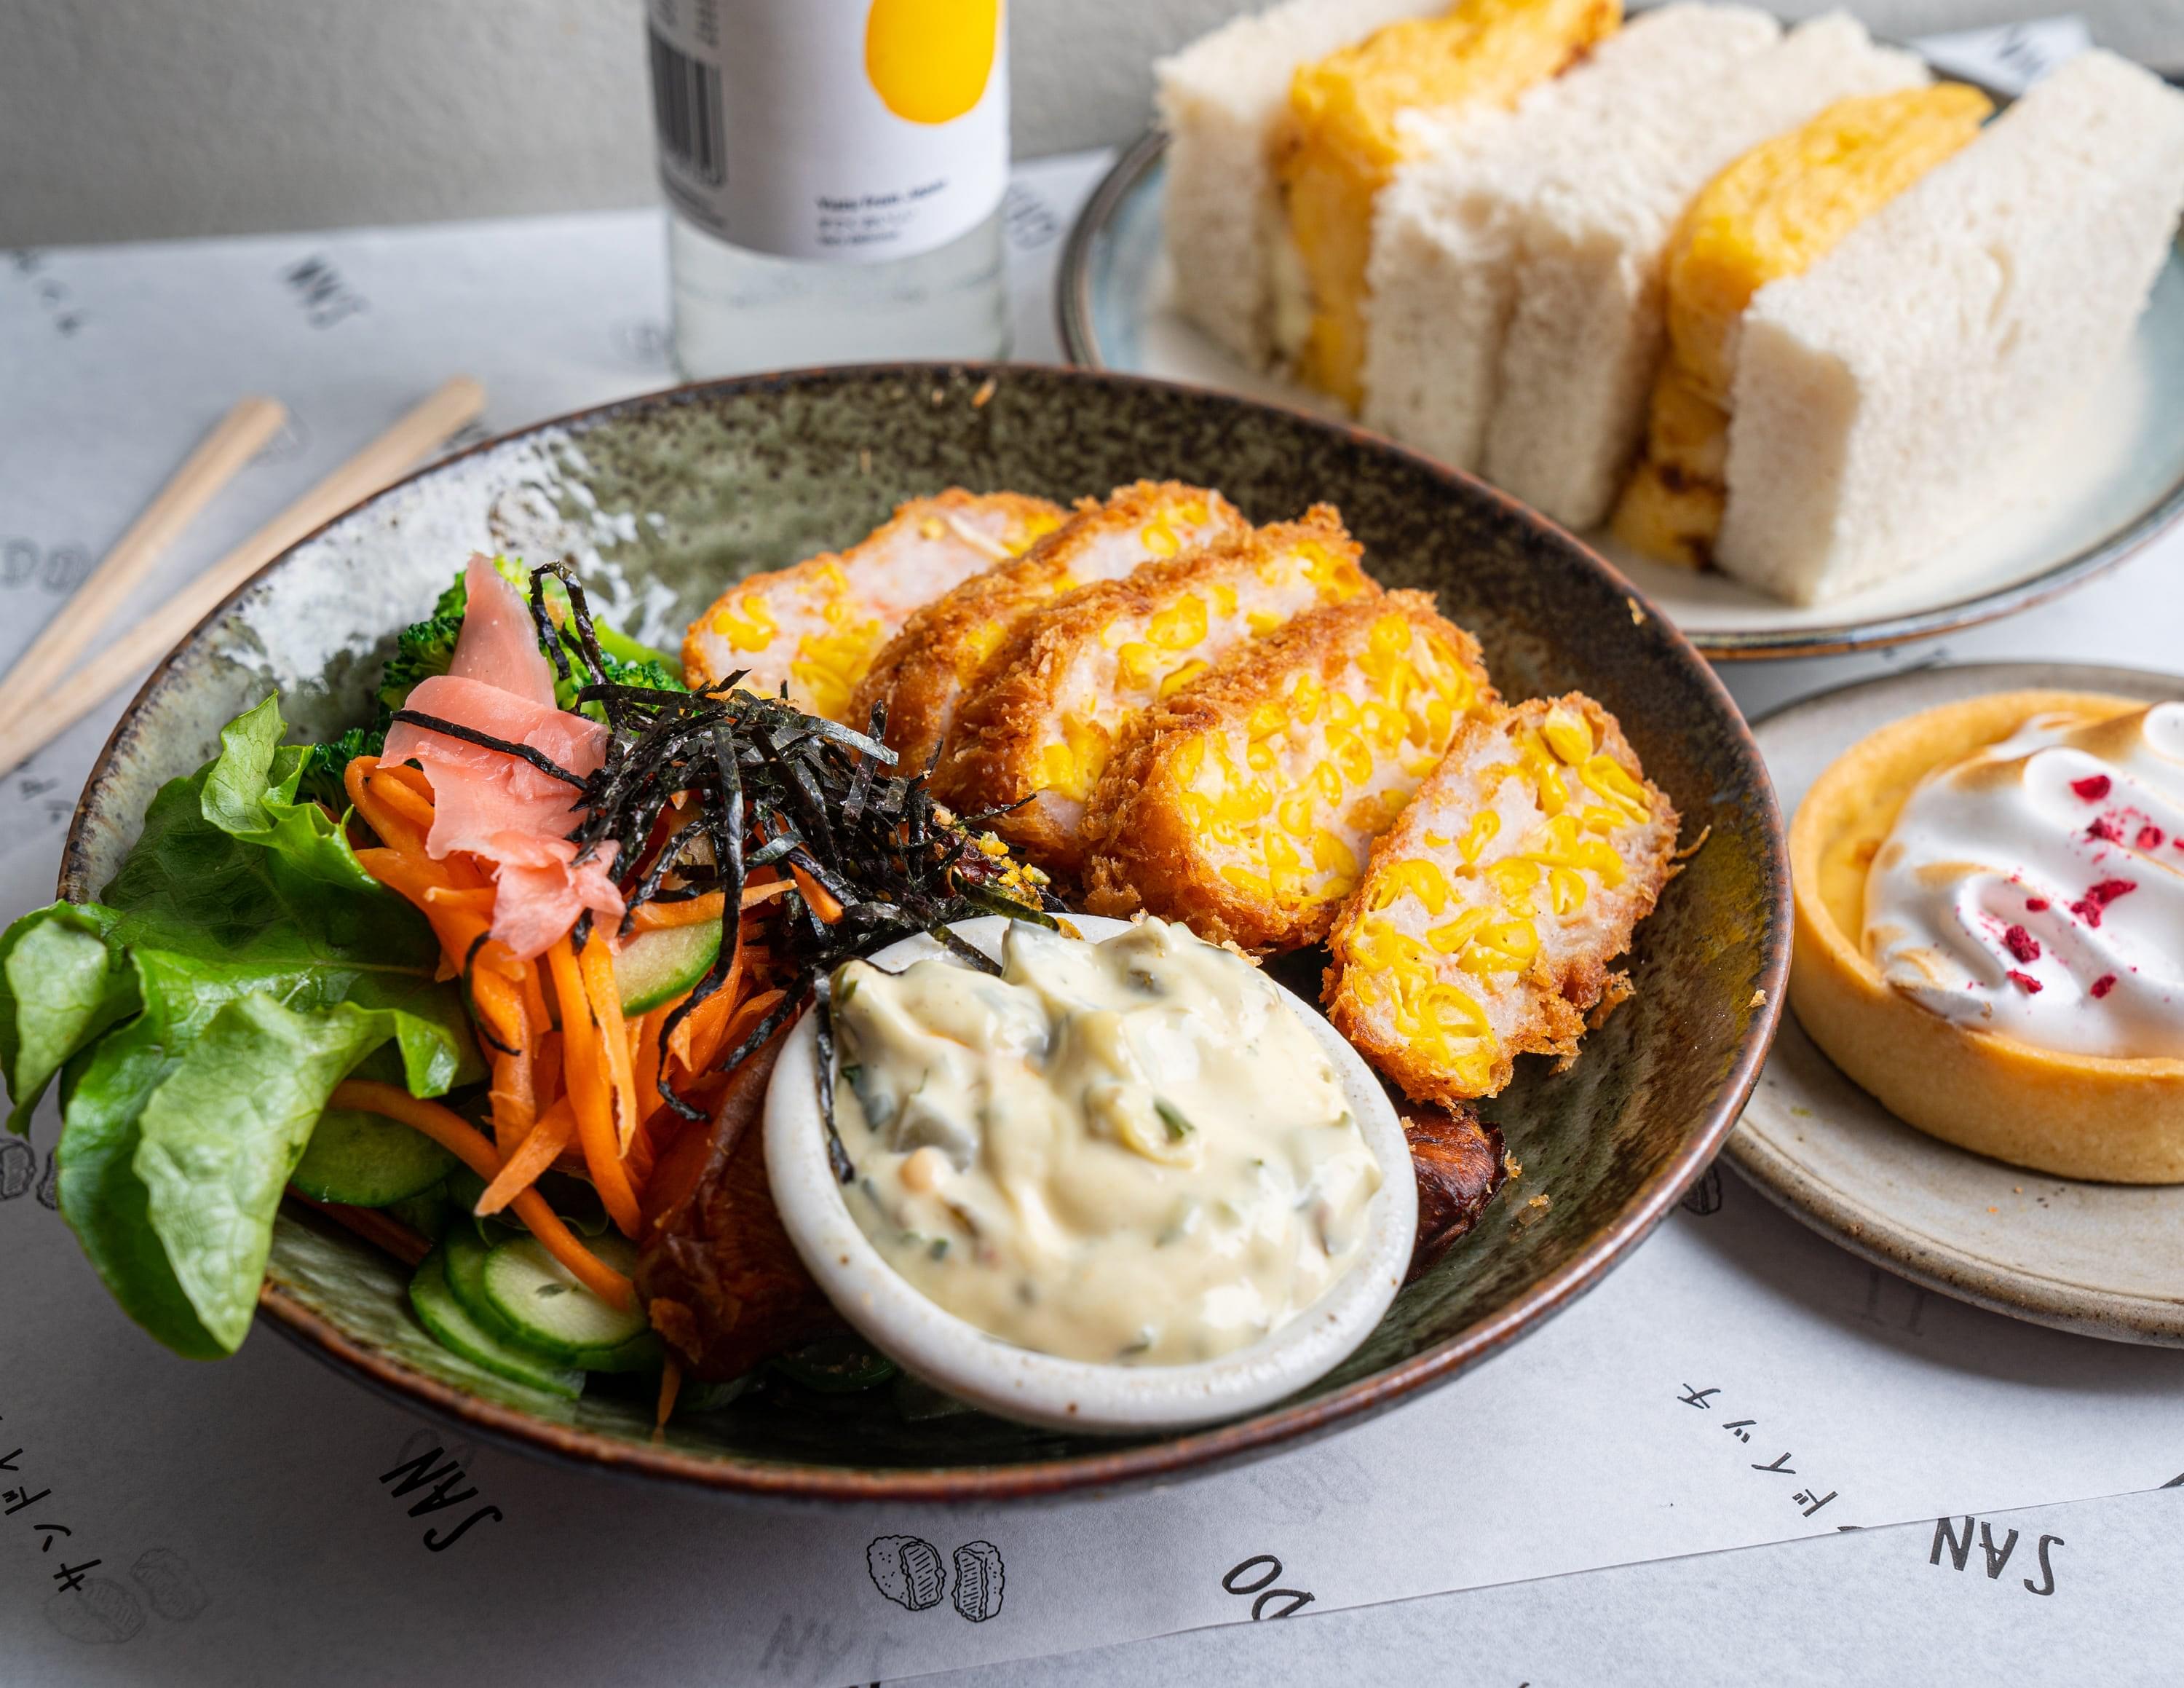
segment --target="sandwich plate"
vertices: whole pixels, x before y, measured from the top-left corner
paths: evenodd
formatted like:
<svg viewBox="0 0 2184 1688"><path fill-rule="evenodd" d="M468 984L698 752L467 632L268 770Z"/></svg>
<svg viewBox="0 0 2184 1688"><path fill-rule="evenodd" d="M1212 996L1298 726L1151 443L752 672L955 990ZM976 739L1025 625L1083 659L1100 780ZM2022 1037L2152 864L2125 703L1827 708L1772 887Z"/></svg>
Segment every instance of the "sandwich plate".
<svg viewBox="0 0 2184 1688"><path fill-rule="evenodd" d="M2124 359L2103 376L2075 417L2053 426L2055 448L2043 457L2044 483L1943 552L1895 580L1809 608L1780 603L1720 573L1697 573L1635 556L1602 532L1582 536L1612 561L1712 659L1806 657L1868 649L1928 637L2025 609L2114 566L2184 513L2184 386L2162 377L2184 365L2184 252L2172 251ZM1333 401L1276 376L1252 370L1175 311L1162 234L1165 137L1156 129L1127 151L1089 199L1069 238L1059 275L1057 306L1062 344L1072 362L1223 389L1323 416L1341 415Z"/></svg>
<svg viewBox="0 0 2184 1688"><path fill-rule="evenodd" d="M2064 1179L2006 1165L1933 1138L1903 1122L1837 1069L1801 1029L1793 1013L1785 1015L1769 1059L1725 1151L1741 1171L1769 1197L1852 1252L1938 1292L2031 1322L2109 1339L2184 1347L2184 1186L2133 1186ZM1786 816L1829 763L1870 732L1920 711L1985 694L2031 687L2104 693L2153 702L2184 696L2184 677L2098 665L2013 663L1964 665L1891 676L1804 699L1754 724L1754 731Z"/></svg>

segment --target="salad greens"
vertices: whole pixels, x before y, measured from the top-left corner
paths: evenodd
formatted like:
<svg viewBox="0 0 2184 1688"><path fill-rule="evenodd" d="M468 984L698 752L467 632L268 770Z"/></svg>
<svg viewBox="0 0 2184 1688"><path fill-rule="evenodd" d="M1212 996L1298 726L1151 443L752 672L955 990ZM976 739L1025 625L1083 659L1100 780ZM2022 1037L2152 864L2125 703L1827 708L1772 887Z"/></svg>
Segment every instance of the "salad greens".
<svg viewBox="0 0 2184 1688"><path fill-rule="evenodd" d="M306 751L279 744L285 728L276 700L270 697L225 729L221 756L195 774L165 785L150 805L142 837L97 905L55 904L19 919L0 940L0 1053L17 1132L58 1073L64 1121L59 1149L61 1209L109 1288L132 1316L178 1353L204 1358L233 1351L248 1332L281 1193L336 1084L376 1052L414 1094L434 1096L484 1076L457 986L437 979L440 949L424 919L364 873L337 820L297 792Z"/></svg>

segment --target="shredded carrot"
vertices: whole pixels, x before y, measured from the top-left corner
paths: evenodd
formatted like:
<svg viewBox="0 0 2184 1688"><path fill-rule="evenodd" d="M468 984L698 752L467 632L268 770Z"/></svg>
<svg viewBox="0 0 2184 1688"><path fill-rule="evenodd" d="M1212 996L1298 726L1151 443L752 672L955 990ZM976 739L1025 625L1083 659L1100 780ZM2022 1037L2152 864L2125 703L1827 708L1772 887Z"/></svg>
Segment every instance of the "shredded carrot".
<svg viewBox="0 0 2184 1688"><path fill-rule="evenodd" d="M682 902L649 902L639 905L632 921L634 931L656 930L718 920L722 917L725 906L725 893L714 892Z"/></svg>
<svg viewBox="0 0 2184 1688"><path fill-rule="evenodd" d="M837 898L801 867L790 864L790 869L796 886L814 913L822 923L830 925L842 918L844 908Z"/></svg>
<svg viewBox="0 0 2184 1688"><path fill-rule="evenodd" d="M481 1014L488 1023L488 1029L501 1043L519 1048L527 1042L527 1026L522 996L515 982L493 969L482 964L472 968L471 992Z"/></svg>
<svg viewBox="0 0 2184 1688"><path fill-rule="evenodd" d="M501 1211L521 1192L530 1188L569 1145L576 1133L575 1115L566 1098L542 1115L506 1159L501 1171L493 1177L473 1210L479 1217L488 1217Z"/></svg>
<svg viewBox="0 0 2184 1688"><path fill-rule="evenodd" d="M664 1361L655 1416L655 1432L663 1430L671 1415L679 1391L681 1378L680 1368L675 1360L671 1357Z"/></svg>
<svg viewBox="0 0 2184 1688"><path fill-rule="evenodd" d="M519 988L488 970L482 968L473 971L473 997L481 1017L493 1023L491 1029L502 1047L491 1048L492 1082L489 1096L496 1143L504 1155L529 1134L539 1112L534 1052L536 1036Z"/></svg>
<svg viewBox="0 0 2184 1688"><path fill-rule="evenodd" d="M586 1164L609 1215L628 1238L638 1235L640 1210L621 1160L610 1100L610 1076L604 1070L599 1037L569 938L565 936L545 953L561 1011L563 1070Z"/></svg>
<svg viewBox="0 0 2184 1688"><path fill-rule="evenodd" d="M648 1117L663 1104L657 1086L661 1060L659 1032L667 1009L656 1008L632 1025L630 1033L635 1087L640 1116Z"/></svg>
<svg viewBox="0 0 2184 1688"><path fill-rule="evenodd" d="M631 1136L642 1119L630 1057L628 1034L613 968L613 957L604 939L594 936L579 956L579 970L599 1032L605 1072L613 1091L618 1153L626 1154Z"/></svg>
<svg viewBox="0 0 2184 1688"><path fill-rule="evenodd" d="M722 985L682 1020L670 1037L670 1051L686 1070L694 1074L707 1065L695 1052L712 1047L715 1034L733 1013L739 998L749 950L740 944Z"/></svg>
<svg viewBox="0 0 2184 1688"><path fill-rule="evenodd" d="M407 783L391 777L384 766L376 766L365 778L373 798L424 831L427 837L435 819L435 805L431 797Z"/></svg>
<svg viewBox="0 0 2184 1688"><path fill-rule="evenodd" d="M532 1076L535 1111L542 1113L566 1091L562 1065L560 1033L549 1028L538 1033L532 1063ZM543 1020L532 1024L543 1025Z"/></svg>
<svg viewBox="0 0 2184 1688"><path fill-rule="evenodd" d="M694 1072L710 1070L727 1051L733 1049L785 998L785 992L777 988L755 995L738 1006L734 1014L721 1027L716 1039L710 1047L698 1046Z"/></svg>
<svg viewBox="0 0 2184 1688"><path fill-rule="evenodd" d="M335 1087L330 1105L370 1111L413 1126L450 1151L489 1183L503 1171L500 1158L488 1140L465 1121L440 1104L412 1097L400 1087L370 1081L348 1080ZM560 1263L588 1288L619 1309L630 1311L636 1305L631 1281L591 1255L534 1189L525 1189L510 1203L517 1216Z"/></svg>
<svg viewBox="0 0 2184 1688"><path fill-rule="evenodd" d="M378 767L376 757L360 757L353 759L344 767L343 786L354 810L390 848L407 855L422 857L426 846L426 832L381 800L370 788L369 777Z"/></svg>
<svg viewBox="0 0 2184 1688"><path fill-rule="evenodd" d="M456 888L450 886L429 887L426 892L426 899L432 903L490 919L495 908L497 892L493 887Z"/></svg>
<svg viewBox="0 0 2184 1688"><path fill-rule="evenodd" d="M407 763L387 763L374 758L374 767L369 771L373 778L382 778L407 786L430 804L434 802L434 792L428 779L421 769Z"/></svg>

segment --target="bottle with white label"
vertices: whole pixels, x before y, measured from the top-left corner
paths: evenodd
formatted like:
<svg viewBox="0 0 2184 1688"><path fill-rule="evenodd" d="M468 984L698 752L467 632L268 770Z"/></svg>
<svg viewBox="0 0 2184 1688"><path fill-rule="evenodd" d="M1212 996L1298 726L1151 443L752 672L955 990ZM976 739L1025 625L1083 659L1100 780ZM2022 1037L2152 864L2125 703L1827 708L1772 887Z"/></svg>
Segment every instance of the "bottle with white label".
<svg viewBox="0 0 2184 1688"><path fill-rule="evenodd" d="M1006 182L1008 100L1004 0L648 0L650 59L662 182L669 204L676 362L690 379L811 364L908 358L970 359L1000 355L1007 340L1001 204Z"/></svg>

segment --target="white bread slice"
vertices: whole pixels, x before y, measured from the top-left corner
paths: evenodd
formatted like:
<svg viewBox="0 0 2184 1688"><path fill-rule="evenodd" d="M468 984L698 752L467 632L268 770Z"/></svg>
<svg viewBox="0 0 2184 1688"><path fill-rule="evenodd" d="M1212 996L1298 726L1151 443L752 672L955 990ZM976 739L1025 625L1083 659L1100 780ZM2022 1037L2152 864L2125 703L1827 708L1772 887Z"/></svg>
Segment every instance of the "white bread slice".
<svg viewBox="0 0 2184 1688"><path fill-rule="evenodd" d="M1372 34L1391 21L1445 11L1451 0L1289 0L1262 13L1236 18L1155 64L1156 102L1169 137L1163 215L1176 302L1182 313L1257 369L1273 362L1271 256L1282 216L1268 158L1272 131L1286 104L1295 70Z"/></svg>
<svg viewBox="0 0 2184 1688"><path fill-rule="evenodd" d="M2184 198L2184 97L2142 69L2098 50L2072 59L1992 121L1975 142L1864 221L1807 272L1764 287L1745 313L1732 396L1725 509L1715 558L1726 572L1795 603L1813 604L1908 569L2041 481L2031 461L2070 420L2102 372L2120 355L2168 253Z"/></svg>
<svg viewBox="0 0 2184 1688"><path fill-rule="evenodd" d="M1550 137L1529 200L1513 208L1520 249L1513 314L1502 350L1498 398L1488 428L1482 468L1489 479L1569 528L1587 528L1604 520L1642 433L1646 399L1664 342L1661 260L1681 210L1709 179L1758 142L1802 123L1838 99L1924 84L1930 76L1914 55L1874 45L1863 26L1845 14L1831 14L1796 27L1776 45L1741 64L1713 92L1604 151L1594 136Z"/></svg>
<svg viewBox="0 0 2184 1688"><path fill-rule="evenodd" d="M1563 76L1530 91L1513 112L1478 117L1431 157L1402 168L1375 204L1362 420L1453 467L1477 470L1495 403L1503 340L1515 301L1518 209L1536 193L1540 161L1590 152L1606 159L1659 128L1683 124L1694 104L1710 100L1738 65L1775 44L1781 31L1770 15L1748 6L1677 3L1638 17Z"/></svg>

